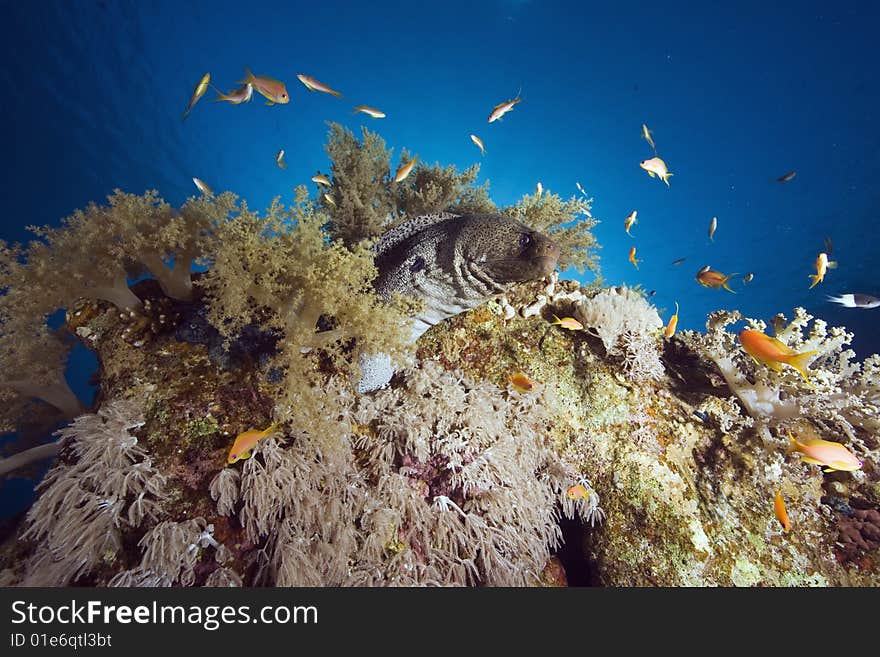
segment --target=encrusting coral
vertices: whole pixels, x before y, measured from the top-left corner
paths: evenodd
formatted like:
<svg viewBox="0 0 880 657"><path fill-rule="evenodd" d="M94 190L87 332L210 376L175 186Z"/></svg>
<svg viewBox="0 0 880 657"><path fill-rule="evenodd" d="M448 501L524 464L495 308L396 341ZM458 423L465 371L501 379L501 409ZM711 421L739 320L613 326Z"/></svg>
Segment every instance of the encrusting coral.
<svg viewBox="0 0 880 657"><path fill-rule="evenodd" d="M664 340L659 313L639 291L551 279L513 286L505 295L434 325L408 350L401 329L414 306L403 299L382 300L374 293L373 239L417 212L498 212L473 167L463 171L419 163L406 180L392 183L391 156L378 136L365 131L360 141L340 126L330 126L331 183L312 198L300 187L289 205L277 199L261 214L229 192L190 200L176 211L151 191L141 197L115 192L108 206L90 206L26 246L0 244L0 363L16 376L0 383L7 431L38 408L69 418L81 412L63 377L68 334L96 352L100 366L95 411L74 418L46 453L60 452L24 522L0 550L0 580L4 585L227 586L284 585L560 585L569 573L583 572L575 584L638 585L876 585L878 581L880 356L857 363L847 347L852 336L798 310L777 336L795 351L818 350L809 370L812 387L793 371L774 372L752 361L727 329L739 313L711 314L705 335L686 330ZM597 271L589 198L564 199L543 189L502 212L550 236L561 248L559 264ZM787 451L789 433L843 442L864 464L859 471L826 473ZM367 395L356 394L359 355L366 351L391 354L402 366L386 389ZM279 429L255 445L249 459L226 463L236 435L273 424ZM792 527L786 534L772 511L777 490L785 500ZM67 311L62 333L50 330L46 319L61 307ZM531 382L532 390L521 394L507 381L516 372ZM577 317L584 331L553 325L553 317ZM190 276L193 260L207 271ZM129 287L130 276L150 276Z"/></svg>

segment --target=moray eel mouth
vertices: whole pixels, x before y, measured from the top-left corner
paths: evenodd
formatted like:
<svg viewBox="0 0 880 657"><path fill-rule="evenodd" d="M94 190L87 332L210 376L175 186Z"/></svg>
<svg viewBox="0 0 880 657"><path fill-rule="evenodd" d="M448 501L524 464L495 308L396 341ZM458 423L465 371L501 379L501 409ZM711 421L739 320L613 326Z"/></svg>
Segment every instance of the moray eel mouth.
<svg viewBox="0 0 880 657"><path fill-rule="evenodd" d="M485 263L496 281L510 283L537 280L550 276L556 267L560 253L560 247L547 237L535 232L529 235L530 242L526 249L520 253L509 257L491 258Z"/></svg>

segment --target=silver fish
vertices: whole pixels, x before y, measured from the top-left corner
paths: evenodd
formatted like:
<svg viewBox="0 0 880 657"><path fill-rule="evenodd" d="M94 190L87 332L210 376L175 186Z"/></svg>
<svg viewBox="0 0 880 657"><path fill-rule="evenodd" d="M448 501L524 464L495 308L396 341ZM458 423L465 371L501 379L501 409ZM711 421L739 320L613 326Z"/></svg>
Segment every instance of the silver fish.
<svg viewBox="0 0 880 657"><path fill-rule="evenodd" d="M827 300L849 308L860 308L867 309L880 307L880 300L876 297L869 295L857 293L848 293L838 296L828 296Z"/></svg>

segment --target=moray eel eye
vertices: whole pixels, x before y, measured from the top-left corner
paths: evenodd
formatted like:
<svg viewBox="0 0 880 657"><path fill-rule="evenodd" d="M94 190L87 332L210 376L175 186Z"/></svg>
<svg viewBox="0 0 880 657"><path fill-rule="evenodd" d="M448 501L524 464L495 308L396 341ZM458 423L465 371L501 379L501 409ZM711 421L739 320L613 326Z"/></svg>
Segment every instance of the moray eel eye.
<svg viewBox="0 0 880 657"><path fill-rule="evenodd" d="M529 246L532 240L528 234L522 233L519 238L519 245L521 248L525 248Z"/></svg>

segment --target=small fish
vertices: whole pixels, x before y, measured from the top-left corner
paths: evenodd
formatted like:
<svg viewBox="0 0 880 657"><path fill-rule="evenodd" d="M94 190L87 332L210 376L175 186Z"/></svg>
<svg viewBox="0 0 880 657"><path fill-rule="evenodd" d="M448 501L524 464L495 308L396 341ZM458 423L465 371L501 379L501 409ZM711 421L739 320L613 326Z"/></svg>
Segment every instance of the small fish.
<svg viewBox="0 0 880 657"><path fill-rule="evenodd" d="M267 99L267 105L271 106L277 104L287 104L290 100L285 83L265 76L256 76L245 66L246 77L238 83L244 85L251 84L255 90Z"/></svg>
<svg viewBox="0 0 880 657"><path fill-rule="evenodd" d="M323 193L323 197L328 204L335 207L336 203L332 196L327 193Z"/></svg>
<svg viewBox="0 0 880 657"><path fill-rule="evenodd" d="M624 225L625 227L625 232L632 237L630 230L633 225L637 223L637 210L633 210L625 219Z"/></svg>
<svg viewBox="0 0 880 657"><path fill-rule="evenodd" d="M762 363L777 373L782 371L782 365L787 365L798 371L808 384L812 386L807 371L807 366L811 356L817 354L818 350L813 350L797 353L785 344L776 338L770 337L757 330L747 328L739 333L738 338L745 351L758 363Z"/></svg>
<svg viewBox="0 0 880 657"><path fill-rule="evenodd" d="M364 105L359 105L354 108L354 113L362 112L370 116L375 119L380 118L385 118L386 114L380 110Z"/></svg>
<svg viewBox="0 0 880 657"><path fill-rule="evenodd" d="M876 297L868 295L856 293L848 293L838 296L828 296L827 300L849 308L859 308L868 309L880 307L880 300Z"/></svg>
<svg viewBox="0 0 880 657"><path fill-rule="evenodd" d="M217 89L218 96L214 100L214 102L228 102L232 104L240 104L252 101L251 100L253 95L253 85L249 83L237 89L224 94Z"/></svg>
<svg viewBox="0 0 880 657"><path fill-rule="evenodd" d="M202 77L195 87L188 106L183 115L182 120L185 120L194 106L207 90L210 82L210 73L208 72Z"/></svg>
<svg viewBox="0 0 880 657"><path fill-rule="evenodd" d="M754 273L752 272L748 272L743 278L743 283L747 283L751 282L754 278Z"/></svg>
<svg viewBox="0 0 880 657"><path fill-rule="evenodd" d="M286 150L282 149L278 151L275 157L276 165L282 169L286 169L287 166L283 159Z"/></svg>
<svg viewBox="0 0 880 657"><path fill-rule="evenodd" d="M678 258L671 263L673 267L674 266L677 266L683 263L686 259L687 258Z"/></svg>
<svg viewBox="0 0 880 657"><path fill-rule="evenodd" d="M634 246L630 248L629 255L629 261L635 266L637 270L639 269L638 264L640 261L635 258L636 252L636 247Z"/></svg>
<svg viewBox="0 0 880 657"><path fill-rule="evenodd" d="M736 292L729 287L728 282L735 274L724 275L720 272L713 270L707 265L698 272L695 279L703 286L715 289L722 288L732 293Z"/></svg>
<svg viewBox="0 0 880 657"><path fill-rule="evenodd" d="M797 175L797 171L791 171L776 179L777 182L784 183L791 181Z"/></svg>
<svg viewBox="0 0 880 657"><path fill-rule="evenodd" d="M792 450L800 453L802 461L807 463L824 466L825 472L838 471L854 471L860 469L863 465L854 454L841 443L812 438L801 441L793 437L790 431L789 436Z"/></svg>
<svg viewBox="0 0 880 657"><path fill-rule="evenodd" d="M536 186L536 195L539 199L542 195L543 191L543 187L541 182L539 181Z"/></svg>
<svg viewBox="0 0 880 657"><path fill-rule="evenodd" d="M584 328L582 324L577 320L571 317L568 317L561 319L554 314L553 316L555 321L551 322L551 325L558 325L566 329L571 330L583 330Z"/></svg>
<svg viewBox="0 0 880 657"><path fill-rule="evenodd" d="M333 95L338 98L342 96L342 94L332 89L309 76L302 74L297 74L297 78L311 91L319 91Z"/></svg>
<svg viewBox="0 0 880 657"><path fill-rule="evenodd" d="M664 336L665 338L669 338L673 336L675 332L677 325L678 320L679 306L677 302L675 302L676 308L675 314L673 314L669 321L669 322L665 329Z"/></svg>
<svg viewBox="0 0 880 657"><path fill-rule="evenodd" d="M774 503L774 509L776 517L787 534L790 530L791 526L783 498L782 499L781 491L777 490L776 493Z"/></svg>
<svg viewBox="0 0 880 657"><path fill-rule="evenodd" d="M642 124L642 138L646 140L652 148L656 156L656 147L652 137L653 132L649 130L646 124Z"/></svg>
<svg viewBox="0 0 880 657"><path fill-rule="evenodd" d="M481 151L481 155L485 155L485 150L484 145L481 139L475 135L471 133L470 138L474 144L478 146Z"/></svg>
<svg viewBox="0 0 880 657"><path fill-rule="evenodd" d="M412 170L416 162L417 158L413 157L409 162L402 164L397 170L395 174L394 181L395 183L399 183L408 177Z"/></svg>
<svg viewBox="0 0 880 657"><path fill-rule="evenodd" d="M650 159L642 161L639 166L643 169L648 172L651 177L657 177L667 184L668 188L670 186L668 178L674 174L668 172L666 163L660 157L655 157Z"/></svg>
<svg viewBox="0 0 880 657"><path fill-rule="evenodd" d="M522 101L518 94L515 99L504 102L494 107L488 118L489 123L499 120L503 117L503 115L513 110L515 105Z"/></svg>
<svg viewBox="0 0 880 657"><path fill-rule="evenodd" d="M771 323L774 329L774 334L778 334L785 328L787 321L784 315L780 313L772 317Z"/></svg>
<svg viewBox="0 0 880 657"><path fill-rule="evenodd" d="M590 498L591 492L587 487L582 484L577 484L568 488L566 494L569 499L574 500L587 500Z"/></svg>
<svg viewBox="0 0 880 657"><path fill-rule="evenodd" d="M242 433L237 436L229 453L227 459L227 463L231 464L243 459L250 458L252 450L259 441L267 437L278 428L278 424L273 423L266 430L259 430L251 429Z"/></svg>
<svg viewBox="0 0 880 657"><path fill-rule="evenodd" d="M709 226L708 235L711 241L714 241L714 235L717 229L717 217L713 217Z"/></svg>
<svg viewBox="0 0 880 657"><path fill-rule="evenodd" d="M195 185L200 192L209 197L215 195L211 189L205 182L198 178L194 177L192 179Z"/></svg>
<svg viewBox="0 0 880 657"><path fill-rule="evenodd" d="M831 237L826 235L823 239L824 243L825 251L830 258L833 251L833 243Z"/></svg>
<svg viewBox="0 0 880 657"><path fill-rule="evenodd" d="M588 196L584 189L578 181L576 181L576 186L580 193L585 196Z"/></svg>
<svg viewBox="0 0 880 657"><path fill-rule="evenodd" d="M525 393L531 391L534 386L534 382L529 379L523 372L518 372L508 377L508 381L512 385L514 389L521 393Z"/></svg>
<svg viewBox="0 0 880 657"><path fill-rule="evenodd" d="M817 273L814 275L809 275L813 282L808 288L811 289L820 282L822 282L828 269L833 269L837 267L837 262L829 261L827 253L822 252L818 254L817 258L814 265Z"/></svg>
<svg viewBox="0 0 880 657"><path fill-rule="evenodd" d="M656 294L656 290L652 290L648 292L646 296L648 297L652 297Z"/></svg>
<svg viewBox="0 0 880 657"><path fill-rule="evenodd" d="M312 177L311 180L317 184L322 185L328 186L328 187L332 186L330 179L326 176L319 173Z"/></svg>
<svg viewBox="0 0 880 657"><path fill-rule="evenodd" d="M710 420L710 416L706 413L702 411L698 410L693 410L693 414L703 422L708 424Z"/></svg>

